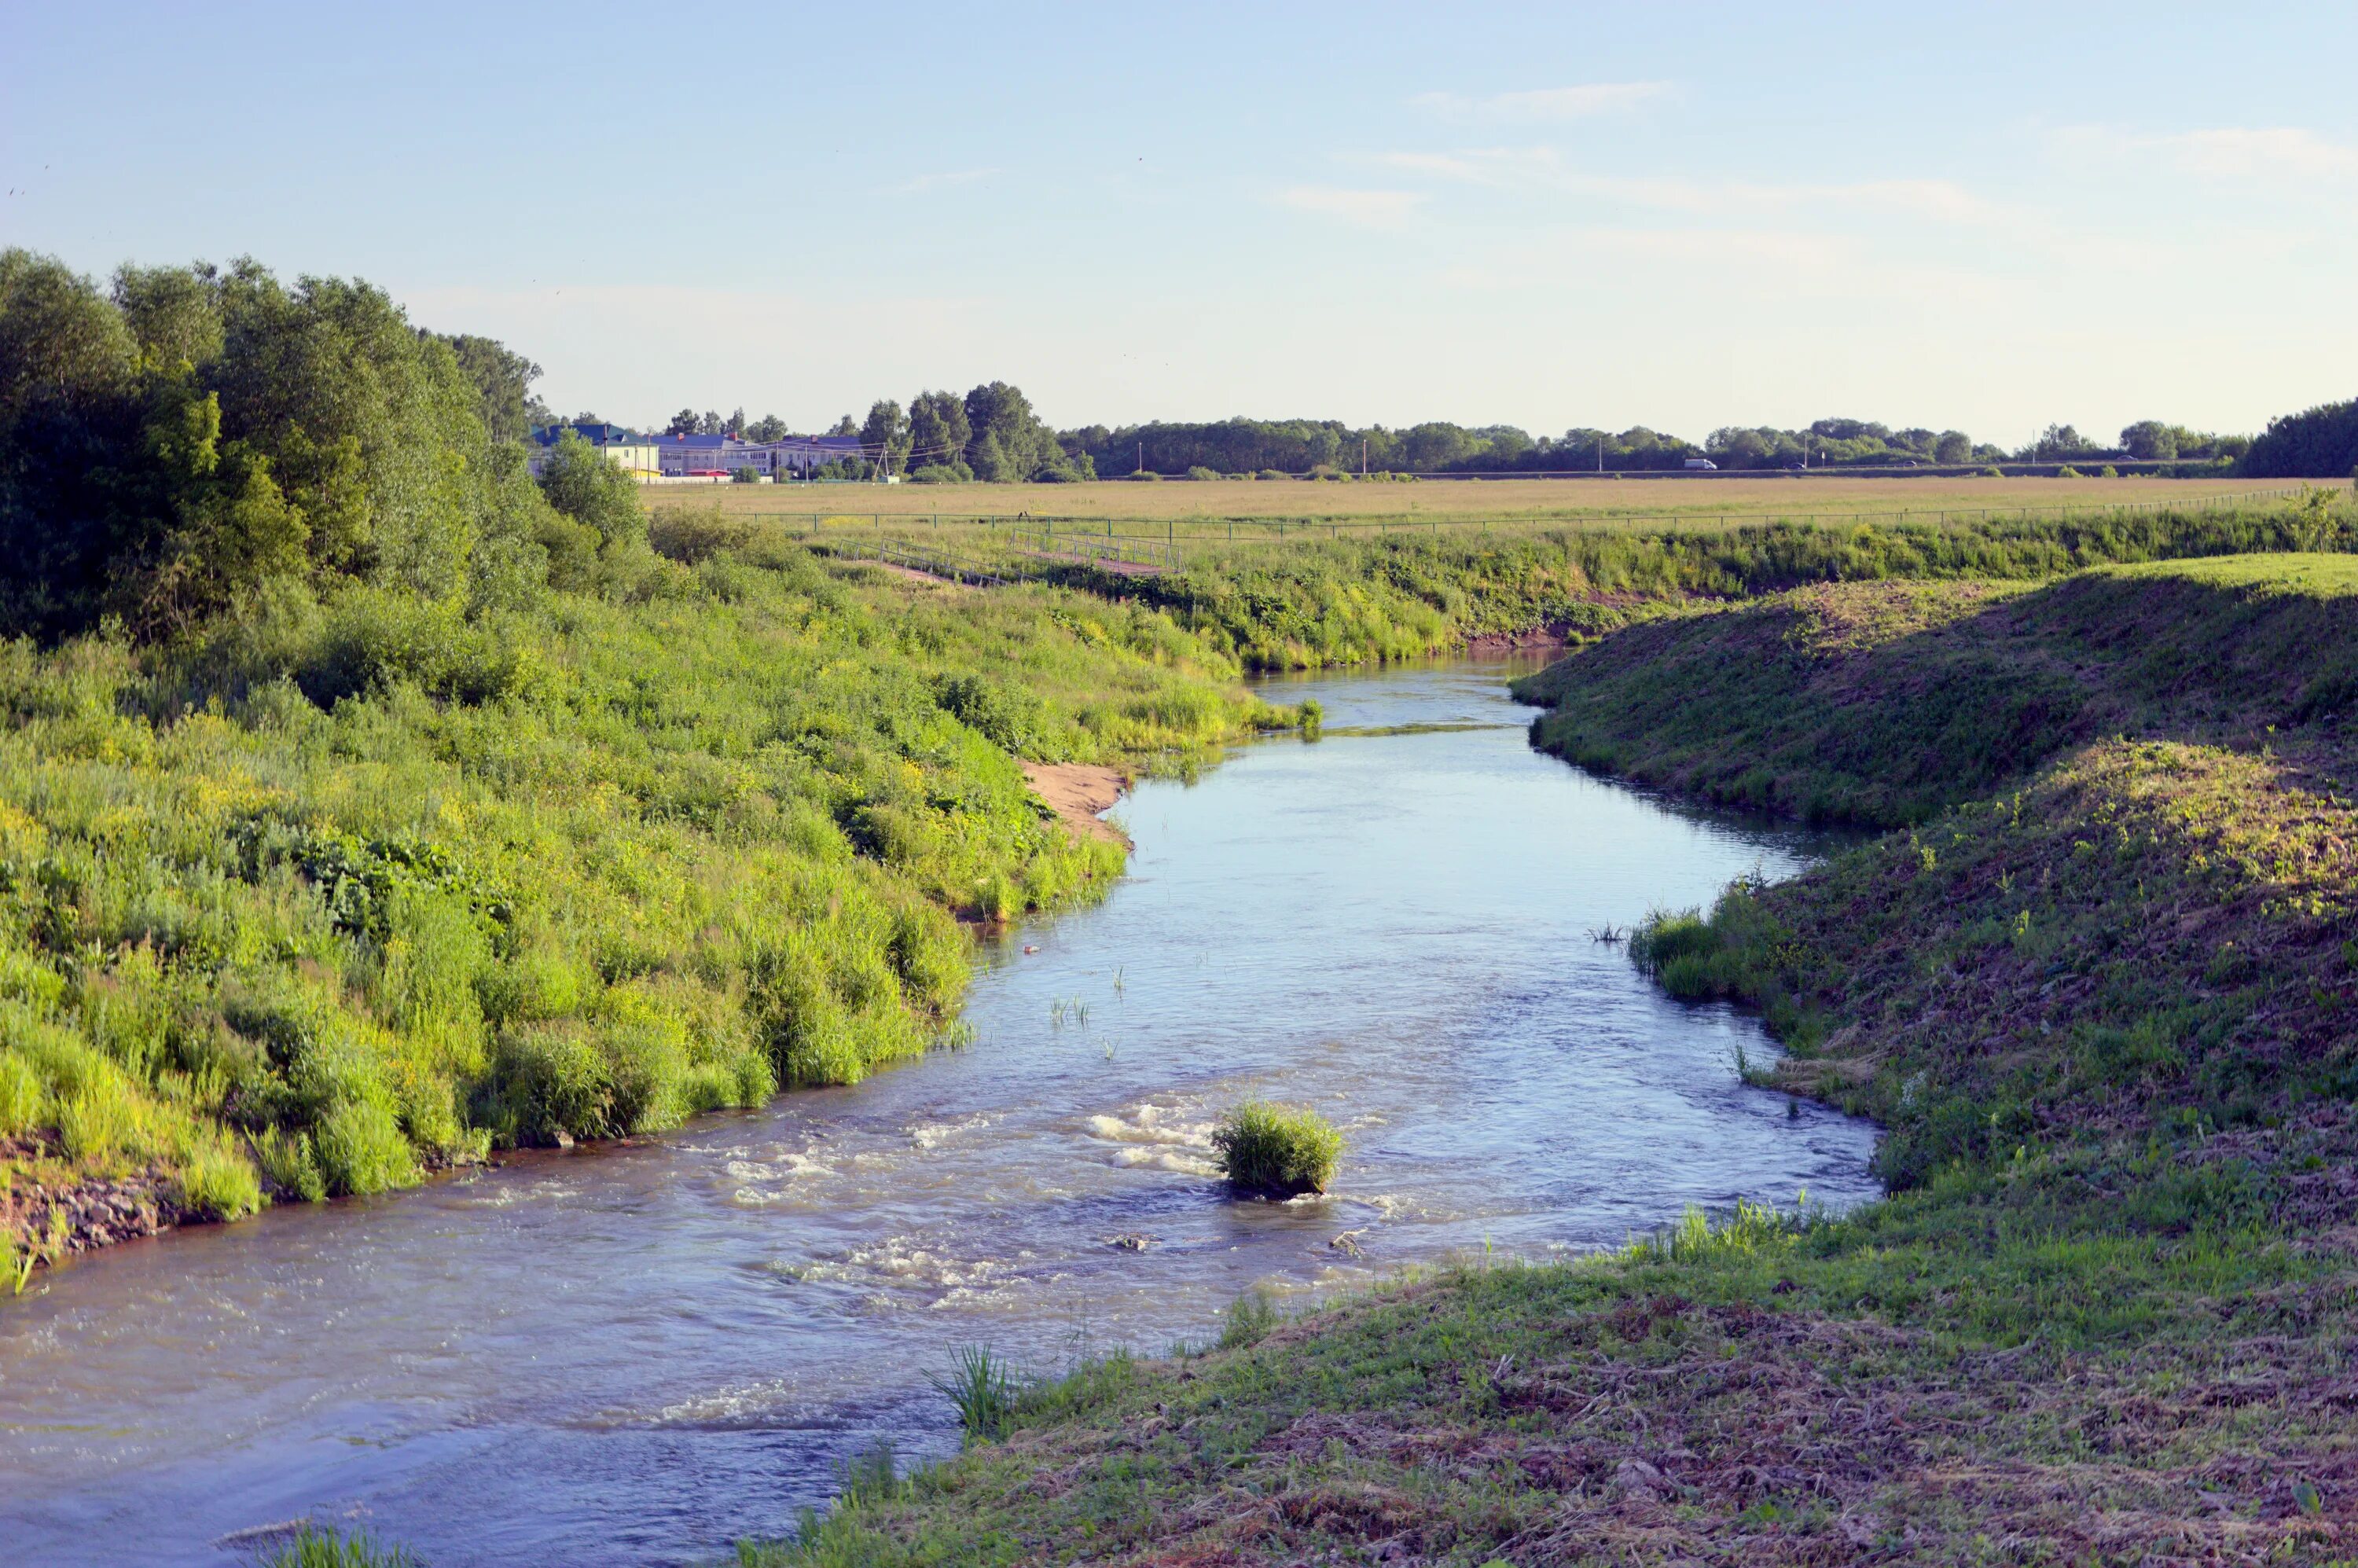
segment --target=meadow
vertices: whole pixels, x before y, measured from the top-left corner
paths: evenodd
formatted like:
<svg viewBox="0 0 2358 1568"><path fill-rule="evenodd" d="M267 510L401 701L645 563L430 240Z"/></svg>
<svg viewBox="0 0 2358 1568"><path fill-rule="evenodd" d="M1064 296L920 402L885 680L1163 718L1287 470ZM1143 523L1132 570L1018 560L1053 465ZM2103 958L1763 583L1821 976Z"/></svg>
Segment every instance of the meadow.
<svg viewBox="0 0 2358 1568"><path fill-rule="evenodd" d="M2351 1563L2358 1540L2358 1428L2347 1401L2348 1306L2358 1298L2358 1158L2355 756L2345 730L2358 694L2358 571L2346 555L2285 554L2101 568L2050 581L1818 586L1622 631L1574 653L1535 684L1561 706L1541 730L1662 764L1664 783L1766 778L1729 797L1906 825L1781 885L1738 882L1708 912L1656 911L1630 937L1630 957L1676 997L1759 1008L1788 1054L1737 1066L1758 1085L1877 1115L1889 1197L1845 1216L1752 1209L1688 1219L1612 1255L1545 1267L1476 1259L1290 1320L1248 1300L1218 1342L1007 1385L994 1429L957 1462L904 1475L873 1455L794 1541L747 1545L747 1563ZM2021 686L2033 700L1988 716L1990 697Z"/></svg>
<svg viewBox="0 0 2358 1568"><path fill-rule="evenodd" d="M1586 524L1635 514L1777 517L2030 508L2034 512L2157 503L2185 503L2272 488L2269 481L2229 479L1844 476L1838 474L1727 475L1696 479L1667 473L1659 477L1316 481L1296 479L1011 484L647 484L641 491L651 511L719 506L731 514L774 514L788 527L914 526L990 518L1197 524L1181 534L1213 538L1209 522L1255 519L1378 524L1525 520Z"/></svg>

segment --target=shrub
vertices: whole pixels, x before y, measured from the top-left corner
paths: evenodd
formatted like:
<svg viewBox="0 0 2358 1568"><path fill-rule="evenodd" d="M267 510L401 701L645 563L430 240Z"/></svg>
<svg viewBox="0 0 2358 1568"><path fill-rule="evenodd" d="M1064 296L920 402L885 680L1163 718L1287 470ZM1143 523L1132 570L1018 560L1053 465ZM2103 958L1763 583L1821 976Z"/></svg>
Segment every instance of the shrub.
<svg viewBox="0 0 2358 1568"><path fill-rule="evenodd" d="M390 1111L373 1103L346 1102L334 1107L319 1122L313 1148L328 1191L336 1195L365 1195L416 1184L419 1176L411 1150Z"/></svg>
<svg viewBox="0 0 2358 1568"><path fill-rule="evenodd" d="M753 541L754 528L751 522L729 516L717 506L699 510L675 508L655 512L649 523L649 543L657 553L685 565L697 565L719 553L741 549Z"/></svg>
<svg viewBox="0 0 2358 1568"><path fill-rule="evenodd" d="M1212 1142L1222 1174L1235 1190L1260 1196L1283 1197L1325 1191L1342 1148L1341 1135L1314 1110L1250 1100L1232 1109L1213 1133Z"/></svg>
<svg viewBox="0 0 2358 1568"><path fill-rule="evenodd" d="M1217 481L1221 477L1217 470L1203 465L1194 465L1187 469L1185 476L1189 481Z"/></svg>
<svg viewBox="0 0 2358 1568"><path fill-rule="evenodd" d="M919 483L965 483L973 481L974 475L970 468L961 460L948 463L934 463L922 465L910 471L907 477L910 481Z"/></svg>
<svg viewBox="0 0 2358 1568"><path fill-rule="evenodd" d="M13 1053L0 1053L0 1136L11 1136L27 1132L42 1124L47 1098L40 1081L28 1064Z"/></svg>
<svg viewBox="0 0 2358 1568"><path fill-rule="evenodd" d="M258 1178L251 1162L225 1148L207 1146L192 1152L178 1179L178 1198L182 1206L218 1220L233 1220L258 1211L265 1203Z"/></svg>
<svg viewBox="0 0 2358 1568"><path fill-rule="evenodd" d="M1271 468L1265 468L1258 471L1257 478L1261 481L1280 481L1290 479L1290 475L1282 470Z"/></svg>
<svg viewBox="0 0 2358 1568"><path fill-rule="evenodd" d="M271 1129L256 1138L255 1144L263 1173L277 1195L303 1202L322 1202L328 1195L327 1184L315 1157L309 1134Z"/></svg>
<svg viewBox="0 0 2358 1568"><path fill-rule="evenodd" d="M1160 481L1164 476L1154 470L1149 470L1141 469L1124 476L1125 480L1135 481Z"/></svg>
<svg viewBox="0 0 2358 1568"><path fill-rule="evenodd" d="M112 1073L97 1073L59 1106L59 1124L66 1152L76 1160L146 1153L142 1110L121 1078Z"/></svg>
<svg viewBox="0 0 2358 1568"><path fill-rule="evenodd" d="M568 1029L525 1029L502 1035L493 1066L494 1124L512 1141L523 1144L550 1145L572 1137L599 1137L607 1131L612 1088L606 1063L589 1042Z"/></svg>

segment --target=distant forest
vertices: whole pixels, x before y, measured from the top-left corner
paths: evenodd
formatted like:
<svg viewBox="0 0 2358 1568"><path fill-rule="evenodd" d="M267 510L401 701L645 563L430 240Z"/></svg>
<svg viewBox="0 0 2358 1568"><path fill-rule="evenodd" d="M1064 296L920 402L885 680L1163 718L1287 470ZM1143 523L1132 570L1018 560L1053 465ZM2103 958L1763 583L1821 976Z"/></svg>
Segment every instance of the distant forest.
<svg viewBox="0 0 2358 1568"><path fill-rule="evenodd" d="M862 420L847 414L827 433L860 438L869 460L843 466L848 478L882 467L920 481L1064 481L1146 474L1165 478L1384 474L1419 475L1677 469L1697 458L1724 469L1758 470L2028 463L2092 465L2127 461L2177 465L2177 471L2346 478L2358 464L2358 402L2326 406L2275 420L2259 438L2204 432L2160 420L2138 420L2107 441L2059 423L2017 449L1975 440L1963 431L1903 427L1855 418L1825 418L1801 429L1729 426L1698 442L1640 426L1617 432L1585 427L1537 438L1514 426L1466 427L1445 422L1356 427L1338 421L1231 419L1051 430L1022 392L1009 383L993 381L965 394L923 391L907 405L880 399ZM784 420L681 409L667 432L723 433L765 441L787 433Z"/></svg>

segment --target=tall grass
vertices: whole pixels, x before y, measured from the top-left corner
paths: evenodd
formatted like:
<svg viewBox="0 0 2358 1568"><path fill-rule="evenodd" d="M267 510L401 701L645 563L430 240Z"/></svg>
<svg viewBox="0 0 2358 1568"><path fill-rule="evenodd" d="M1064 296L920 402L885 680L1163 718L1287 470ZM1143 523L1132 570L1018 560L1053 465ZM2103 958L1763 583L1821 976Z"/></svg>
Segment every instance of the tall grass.
<svg viewBox="0 0 2358 1568"><path fill-rule="evenodd" d="M1216 1164L1231 1187L1242 1193L1269 1197L1287 1197L1325 1191L1332 1178L1342 1147L1342 1135L1313 1109L1249 1100L1230 1110L1212 1132Z"/></svg>
<svg viewBox="0 0 2358 1568"><path fill-rule="evenodd" d="M646 554L605 562L592 589L471 611L359 584L321 600L277 589L182 643L138 650L104 636L0 646L0 1135L54 1129L63 1144L33 1175L45 1184L158 1166L187 1206L228 1218L262 1201L384 1191L499 1146L642 1132L799 1085L848 1082L924 1052L947 1025L970 973L962 914L1006 919L1099 897L1123 868L1120 844L1075 838L1036 808L1017 759L1158 762L1293 721L1240 689L1236 660L1156 611L1038 586L951 601L723 531L663 538L694 565Z"/></svg>
<svg viewBox="0 0 2358 1568"><path fill-rule="evenodd" d="M381 1544L362 1530L346 1534L332 1527L319 1527L306 1522L292 1538L258 1557L256 1568L427 1568L424 1563L403 1546Z"/></svg>
<svg viewBox="0 0 2358 1568"><path fill-rule="evenodd" d="M1019 1382L1008 1362L983 1345L962 1347L949 1370L927 1374L927 1384L951 1402L957 1414L967 1444L992 1441L1005 1434L1013 1421L1020 1391Z"/></svg>

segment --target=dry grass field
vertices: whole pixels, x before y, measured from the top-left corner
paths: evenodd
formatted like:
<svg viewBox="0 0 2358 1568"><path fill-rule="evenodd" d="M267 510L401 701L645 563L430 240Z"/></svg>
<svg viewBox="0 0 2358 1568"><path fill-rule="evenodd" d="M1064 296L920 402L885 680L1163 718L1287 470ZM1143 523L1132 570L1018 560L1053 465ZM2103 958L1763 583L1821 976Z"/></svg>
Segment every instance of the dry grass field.
<svg viewBox="0 0 2358 1568"><path fill-rule="evenodd" d="M1682 514L1710 519L2021 509L2047 512L2213 498L2287 486L2246 480L1857 477L1778 474L1760 477L1317 482L1304 481L1107 481L1082 484L970 485L649 485L644 493L653 508L709 508L795 519L971 520L984 517L1153 522L1274 520L1351 523L1504 520L1598 521L1640 514Z"/></svg>

